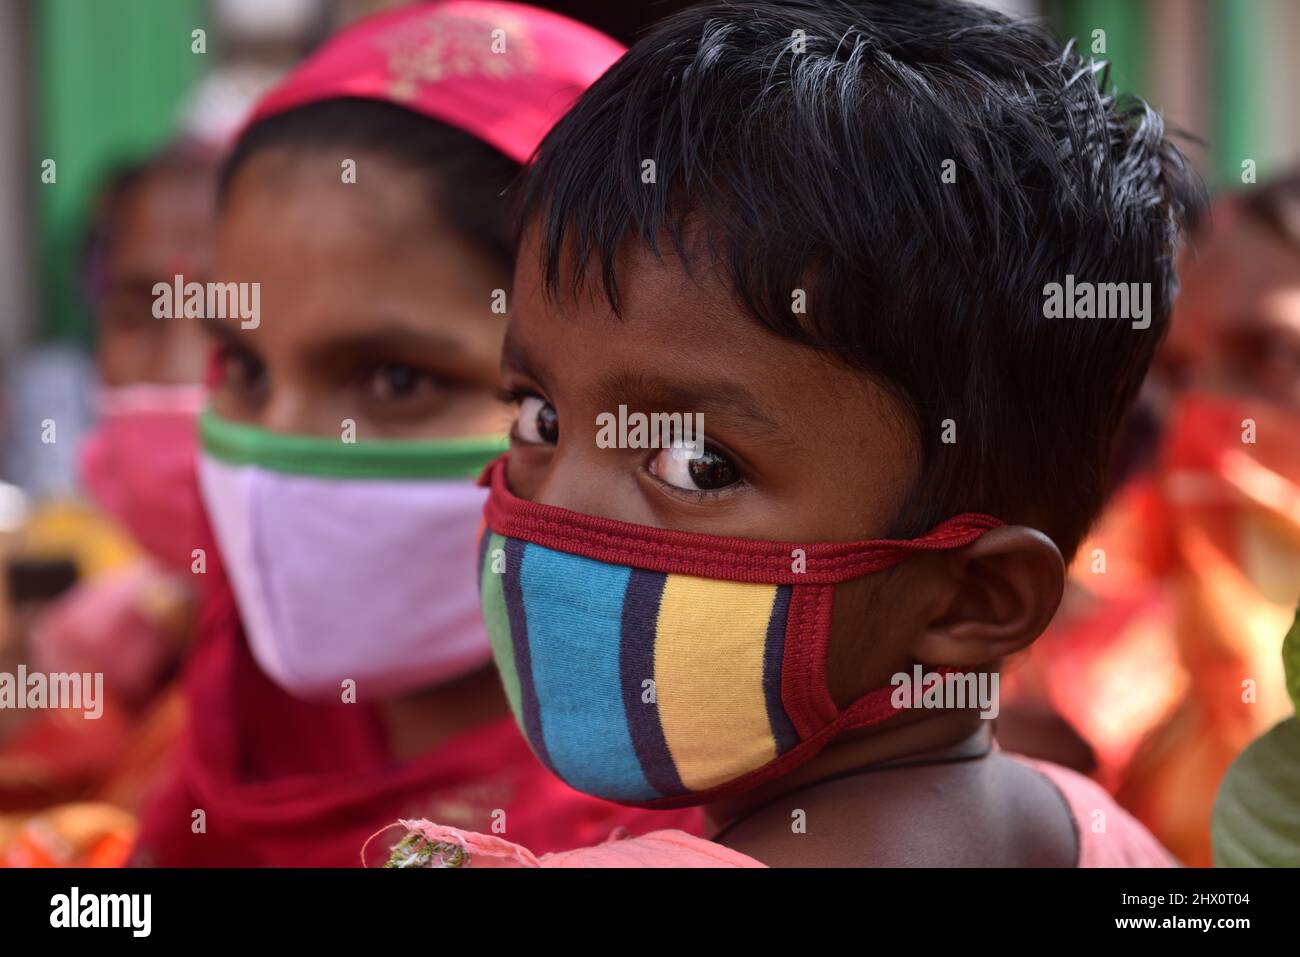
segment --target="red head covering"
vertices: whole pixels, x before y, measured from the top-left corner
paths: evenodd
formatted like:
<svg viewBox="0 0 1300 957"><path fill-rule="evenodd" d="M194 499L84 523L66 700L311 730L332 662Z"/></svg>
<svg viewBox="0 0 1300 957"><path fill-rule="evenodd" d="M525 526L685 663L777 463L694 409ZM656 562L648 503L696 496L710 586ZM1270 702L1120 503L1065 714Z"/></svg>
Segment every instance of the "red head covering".
<svg viewBox="0 0 1300 957"><path fill-rule="evenodd" d="M156 796L143 822L135 861L160 865L356 865L366 837L400 817L427 817L486 831L495 808L507 811L511 838L535 849L558 850L596 843L619 825L636 832L661 827L700 828L698 812L658 813L626 809L579 794L553 776L533 757L509 715L471 730L411 762L393 758L378 711L362 704L309 704L289 696L260 671L248 650L235 601L209 530L198 642L187 663L186 690L191 719L171 783ZM367 19L340 33L259 103L250 122L317 101L356 96L394 103L469 132L522 164L575 98L624 51L618 43L587 27L555 14L512 3L448 0L415 5ZM204 829L197 829L195 810L204 810Z"/></svg>
<svg viewBox="0 0 1300 957"><path fill-rule="evenodd" d="M513 3L472 0L432 0L368 18L333 38L258 103L249 124L300 106L329 99L353 97L395 103L472 134L521 164L526 162L542 138L579 95L625 51L618 42L593 29L557 14Z"/></svg>

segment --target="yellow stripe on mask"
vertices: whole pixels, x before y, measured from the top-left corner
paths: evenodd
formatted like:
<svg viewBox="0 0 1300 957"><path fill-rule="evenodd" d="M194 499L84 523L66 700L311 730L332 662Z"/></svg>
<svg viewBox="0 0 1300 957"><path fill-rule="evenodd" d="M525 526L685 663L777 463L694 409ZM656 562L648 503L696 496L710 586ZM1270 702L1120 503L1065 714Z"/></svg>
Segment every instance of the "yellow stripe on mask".
<svg viewBox="0 0 1300 957"><path fill-rule="evenodd" d="M776 586L720 581L670 574L664 584L656 630L655 661L655 690L662 730L682 782L688 790L702 791L765 764L776 756L763 688L764 656L767 629L776 594Z"/></svg>

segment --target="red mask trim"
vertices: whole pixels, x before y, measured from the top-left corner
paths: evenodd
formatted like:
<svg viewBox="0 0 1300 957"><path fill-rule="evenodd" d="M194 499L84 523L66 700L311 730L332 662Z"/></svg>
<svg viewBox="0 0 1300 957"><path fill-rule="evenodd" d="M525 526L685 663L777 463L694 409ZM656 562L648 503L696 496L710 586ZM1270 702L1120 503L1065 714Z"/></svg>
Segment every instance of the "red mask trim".
<svg viewBox="0 0 1300 957"><path fill-rule="evenodd" d="M810 635L812 640L786 643L782 673L782 697L783 705L801 740L806 740L836 717L838 710L830 696L826 676L826 659L828 655L834 587L829 585L815 585L792 589L788 614L787 634Z"/></svg>
<svg viewBox="0 0 1300 957"><path fill-rule="evenodd" d="M566 553L652 571L731 581L778 585L836 584L894 566L913 552L960 547L978 539L985 531L1005 524L989 515L967 513L947 520L922 537L905 540L876 540L847 542L787 543L660 529L586 514L517 498L509 489L505 478L508 453L488 465L478 482L491 488L484 515L492 531ZM798 573L791 568L795 549L803 550L807 570Z"/></svg>

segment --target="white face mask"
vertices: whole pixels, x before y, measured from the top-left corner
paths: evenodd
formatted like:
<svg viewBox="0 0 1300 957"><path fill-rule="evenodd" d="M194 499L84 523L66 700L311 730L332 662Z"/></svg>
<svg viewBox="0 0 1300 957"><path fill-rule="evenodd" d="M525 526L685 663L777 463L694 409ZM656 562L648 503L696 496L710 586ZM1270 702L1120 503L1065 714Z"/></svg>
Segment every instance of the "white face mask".
<svg viewBox="0 0 1300 957"><path fill-rule="evenodd" d="M338 439L280 435L218 419L209 412L201 420L200 484L254 656L261 668L286 691L305 699L339 700L347 680L355 681L356 701L369 701L450 681L488 664L492 655L480 613L474 558L486 492L470 478L507 446L502 438L344 443Z"/></svg>

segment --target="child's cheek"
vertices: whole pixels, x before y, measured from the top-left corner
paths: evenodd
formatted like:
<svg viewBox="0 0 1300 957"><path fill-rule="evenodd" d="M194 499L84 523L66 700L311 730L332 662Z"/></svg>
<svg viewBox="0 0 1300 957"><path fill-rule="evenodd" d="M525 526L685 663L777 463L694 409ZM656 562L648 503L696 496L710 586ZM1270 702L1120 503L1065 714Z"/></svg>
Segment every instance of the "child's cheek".
<svg viewBox="0 0 1300 957"><path fill-rule="evenodd" d="M867 692L889 684L892 674L910 667L909 648L924 627L924 619L908 589L910 575L892 569L836 585L830 643L827 665L827 679L831 697L840 708L845 707Z"/></svg>
<svg viewBox="0 0 1300 957"><path fill-rule="evenodd" d="M553 449L512 440L506 475L506 481L509 488L516 497L529 501L535 501L541 489L541 483L550 458L554 453Z"/></svg>

